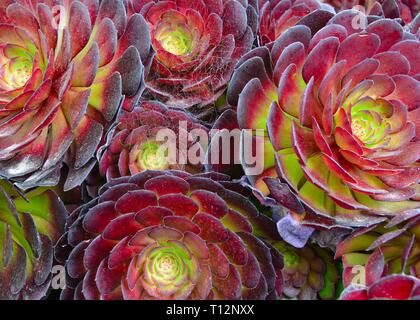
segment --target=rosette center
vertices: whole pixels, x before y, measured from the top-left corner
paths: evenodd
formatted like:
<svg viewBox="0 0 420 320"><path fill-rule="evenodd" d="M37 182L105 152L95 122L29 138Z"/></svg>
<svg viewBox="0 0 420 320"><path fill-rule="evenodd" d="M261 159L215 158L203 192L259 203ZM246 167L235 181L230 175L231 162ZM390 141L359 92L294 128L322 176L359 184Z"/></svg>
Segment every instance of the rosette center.
<svg viewBox="0 0 420 320"><path fill-rule="evenodd" d="M362 142L366 148L374 148L385 145L388 138L387 137L391 132L391 126L389 122L391 116L393 112L393 107L384 101L378 101L371 99L366 99L354 105L351 110L351 128L353 135L357 137Z"/></svg>
<svg viewBox="0 0 420 320"><path fill-rule="evenodd" d="M165 148L162 147L162 145L152 141L144 143L140 146L140 150L137 161L140 167L145 170L163 170L168 169L167 152L165 152Z"/></svg>
<svg viewBox="0 0 420 320"><path fill-rule="evenodd" d="M6 45L0 49L0 89L7 90L14 90L23 87L28 81L31 77L32 73L32 61L30 55L26 56L25 51L17 46Z"/></svg>
<svg viewBox="0 0 420 320"><path fill-rule="evenodd" d="M182 56L191 53L192 43L192 39L189 31L184 28L180 28L173 30L169 30L165 32L161 32L157 37L157 39L165 50L170 53L177 56Z"/></svg>

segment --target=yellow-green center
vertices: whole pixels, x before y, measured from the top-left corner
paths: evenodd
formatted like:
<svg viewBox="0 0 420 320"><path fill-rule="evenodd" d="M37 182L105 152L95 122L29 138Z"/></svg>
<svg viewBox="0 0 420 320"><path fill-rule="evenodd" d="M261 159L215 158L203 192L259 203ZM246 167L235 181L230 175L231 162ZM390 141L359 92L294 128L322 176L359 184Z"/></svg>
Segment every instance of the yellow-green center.
<svg viewBox="0 0 420 320"><path fill-rule="evenodd" d="M367 131L365 127L364 127L360 121L354 121L351 125L352 131L354 135L358 137L361 141L366 134L366 130Z"/></svg>
<svg viewBox="0 0 420 320"><path fill-rule="evenodd" d="M0 87L6 90L12 90L17 89L23 87L27 83L30 78L32 74L32 63L24 59L16 58L11 59L7 59L4 57L1 59L0 57L0 78L1 76Z"/></svg>
<svg viewBox="0 0 420 320"><path fill-rule="evenodd" d="M183 32L175 31L166 35L162 35L158 40L164 49L168 52L174 55L180 56L185 55L191 52L191 39L187 35L182 33Z"/></svg>
<svg viewBox="0 0 420 320"><path fill-rule="evenodd" d="M170 275L176 273L176 272L178 268L177 258L172 255L165 255L167 256L160 257L156 263L156 268L159 273L163 275Z"/></svg>
<svg viewBox="0 0 420 320"><path fill-rule="evenodd" d="M145 272L146 277L154 284L159 286L163 290L165 286L172 287L175 285L183 283L188 277L188 270L184 262L182 255L177 248L166 246L162 247L158 247L152 250L147 260Z"/></svg>
<svg viewBox="0 0 420 320"><path fill-rule="evenodd" d="M374 148L386 143L389 130L388 118L390 114L391 107L382 101L378 101L370 98L362 99L352 106L350 114L351 118L351 128L353 135L357 137L363 143L366 148Z"/></svg>
<svg viewBox="0 0 420 320"><path fill-rule="evenodd" d="M164 170L170 168L167 159L167 152L160 144L150 141L145 143L140 146L139 154L137 158L137 163L139 167L145 170Z"/></svg>

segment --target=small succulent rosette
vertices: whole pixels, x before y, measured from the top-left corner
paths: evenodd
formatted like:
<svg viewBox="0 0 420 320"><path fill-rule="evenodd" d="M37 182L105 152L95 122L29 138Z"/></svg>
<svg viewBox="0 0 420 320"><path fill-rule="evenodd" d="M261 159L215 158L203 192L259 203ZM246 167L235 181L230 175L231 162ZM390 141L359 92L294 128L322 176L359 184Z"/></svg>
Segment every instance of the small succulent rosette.
<svg viewBox="0 0 420 320"><path fill-rule="evenodd" d="M203 172L206 151L209 139L208 134L209 130L190 115L182 110L172 109L157 101L143 101L130 112L123 112L118 118L115 129L108 134L108 142L100 151L100 173L109 181L115 178L131 175L147 170L182 170L192 173Z"/></svg>
<svg viewBox="0 0 420 320"><path fill-rule="evenodd" d="M335 13L334 9L329 5L316 0L293 0L289 1L275 0L261 0L258 2L259 6L259 40L261 45L265 45L277 39L284 32L291 27L305 21L304 18L313 12L319 10L323 10L326 18L331 17L333 13ZM318 15L318 19L322 21L321 17Z"/></svg>
<svg viewBox="0 0 420 320"><path fill-rule="evenodd" d="M283 276L284 280L283 293L285 299L311 300L326 299L330 300L337 298L340 288L340 276L337 263L334 260L334 256L331 250L322 248L316 245L309 244L303 248L298 249L282 241L277 241L272 245L282 253L284 260Z"/></svg>

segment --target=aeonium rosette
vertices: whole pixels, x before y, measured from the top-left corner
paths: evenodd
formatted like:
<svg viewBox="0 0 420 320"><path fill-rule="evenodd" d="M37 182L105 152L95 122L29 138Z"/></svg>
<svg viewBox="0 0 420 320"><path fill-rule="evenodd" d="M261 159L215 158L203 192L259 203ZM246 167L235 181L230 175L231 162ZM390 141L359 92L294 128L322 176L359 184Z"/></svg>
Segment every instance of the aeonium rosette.
<svg viewBox="0 0 420 320"><path fill-rule="evenodd" d="M309 244L303 248L299 249L281 241L277 241L272 245L282 253L284 261L283 276L284 280L283 291L284 297L288 299L310 300L325 299L334 299L337 295L339 287L340 279L337 266L333 258L333 253L331 250L314 245Z"/></svg>
<svg viewBox="0 0 420 320"><path fill-rule="evenodd" d="M157 101L143 101L130 112L122 112L117 121L116 128L109 133L107 144L100 150L100 173L109 180L123 176L132 175L147 170L183 170L191 173L203 171L203 162L208 141L208 129L199 123L191 116L182 110L169 108Z"/></svg>
<svg viewBox="0 0 420 320"><path fill-rule="evenodd" d="M93 156L97 148L103 141L103 134L112 122L120 107L131 109L144 89L144 70L153 56L147 23L140 15L136 14L128 17L122 0L94 0L72 1L23 1L13 0L3 4L0 19L0 175L18 182L21 187L26 189L39 185L55 185L59 182L61 168L64 164L69 168L65 188L69 189L81 183L95 163Z"/></svg>
<svg viewBox="0 0 420 320"><path fill-rule="evenodd" d="M277 0L261 0L258 2L259 8L259 31L258 29L260 43L264 45L276 40L279 36L289 28L299 23L299 22L314 11L321 10L321 14L317 13L317 20L322 21L325 19L329 19L335 12L333 8L329 5L316 0L293 0L289 1Z"/></svg>
<svg viewBox="0 0 420 320"><path fill-rule="evenodd" d="M247 1L227 0L214 1L194 0L180 0L166 1L154 0L144 1L126 0L127 6L132 12L140 12L148 22L151 30L152 43L156 53L151 72L147 80L147 86L152 95L172 106L183 108L195 106L202 107L214 104L223 93L230 78L235 64L242 55L251 49L254 40L257 20L256 11Z"/></svg>
<svg viewBox="0 0 420 320"><path fill-rule="evenodd" d="M74 211L67 221L67 231L57 244L55 254L57 259L66 265L68 285L62 293L61 299L113 300L188 299L192 300L233 299L276 299L282 295L282 255L264 239L278 239L273 222L261 214L248 198L241 194L226 175L211 173L192 175L179 171L144 171L133 176L114 179L103 187L98 198Z"/></svg>
<svg viewBox="0 0 420 320"><path fill-rule="evenodd" d="M238 122L241 128L255 128L266 129L266 135L254 137L264 143L265 171L260 175L248 176L250 182L265 195L270 194L291 211L298 214L315 213L317 217L325 217L330 226L337 223L348 226L366 226L384 218L371 215L394 216L403 213L420 213L419 193L420 166L418 160L420 155L419 140L420 85L418 78L420 63L419 57L420 42L404 31L397 22L387 19L378 20L369 24L365 30L355 29L351 22L360 12L352 11L343 11L332 18L323 28L315 32L304 24L290 28L270 48L264 47L258 48L243 57L234 75L228 92L230 104L237 105Z"/></svg>

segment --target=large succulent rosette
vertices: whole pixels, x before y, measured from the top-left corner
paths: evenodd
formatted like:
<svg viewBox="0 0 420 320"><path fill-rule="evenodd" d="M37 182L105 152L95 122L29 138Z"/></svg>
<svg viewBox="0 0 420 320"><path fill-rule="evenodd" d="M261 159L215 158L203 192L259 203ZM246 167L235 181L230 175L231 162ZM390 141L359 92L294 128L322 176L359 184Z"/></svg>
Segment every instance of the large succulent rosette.
<svg viewBox="0 0 420 320"><path fill-rule="evenodd" d="M97 148L103 141L103 135L121 106L130 110L144 90L143 61L147 67L153 57L147 23L139 14L128 17L122 0L92 0L70 1L43 1L15 0L2 3L0 21L0 175L18 182L21 187L26 189L40 185L56 185L60 177L60 169L64 163L69 169L65 188L69 189L81 183L95 163L93 156Z"/></svg>
<svg viewBox="0 0 420 320"><path fill-rule="evenodd" d="M344 11L334 16L322 29L310 23L292 27L269 47L258 48L243 57L235 72L228 94L231 105L237 105L238 123L241 128L264 129L267 134L254 136L264 147L265 170L261 174L248 177L251 183L265 195L272 194L278 202L296 214L315 213L317 217L325 217L323 224L349 226L367 226L385 218L374 216L394 216L404 213L418 214L420 210L419 192L420 167L418 160L420 155L419 140L420 84L418 80L420 42L410 34L405 32L397 22L387 19L378 20L369 24L366 30L355 30L352 24L353 18L361 14L354 11Z"/></svg>
<svg viewBox="0 0 420 320"><path fill-rule="evenodd" d="M172 106L182 108L195 106L202 107L214 104L223 93L230 78L235 64L242 55L251 49L255 36L257 21L256 9L246 1L228 0L213 1L195 0L175 0L171 1L147 0L140 1L126 0L127 4L131 11L142 13L150 25L152 43L156 53L151 72L147 80L147 86L152 95ZM203 111L198 109L197 113Z"/></svg>
<svg viewBox="0 0 420 320"><path fill-rule="evenodd" d="M168 108L160 102L152 101L143 101L130 112L123 112L118 119L116 128L109 133L107 145L101 150L100 163L100 173L109 181L114 178L131 175L147 170L182 170L193 173L203 171L203 163L208 141L208 129L199 123L191 116L183 111Z"/></svg>
<svg viewBox="0 0 420 320"><path fill-rule="evenodd" d="M72 213L67 222L68 229L56 246L56 258L65 263L68 274L68 284L62 295L62 299L123 299L127 300L164 299L273 299L281 297L281 278L282 258L279 252L270 245L257 237L276 235L271 221L259 213L255 206L245 197L230 189L235 189L227 176L216 174L191 175L178 171L146 171L130 177L125 177L114 180L103 187L98 198Z"/></svg>
<svg viewBox="0 0 420 320"><path fill-rule="evenodd" d="M343 283L345 287L349 285L359 276L357 271L360 266L364 267L364 272L367 279L371 278L373 273L378 274L380 277L393 274L410 274L420 279L420 216L416 216L403 221L400 219L395 219L386 224L384 223L361 229L354 232L337 246L336 257L342 259L343 263Z"/></svg>
<svg viewBox="0 0 420 320"><path fill-rule="evenodd" d="M261 0L258 2L259 6L259 36L260 44L265 45L275 40L284 32L289 28L299 23L304 17L317 10L323 9L326 11L334 12L334 9L328 5L316 0ZM325 11L325 15L330 16Z"/></svg>
<svg viewBox="0 0 420 320"><path fill-rule="evenodd" d="M0 252L2 253L0 261L0 300L13 300L17 299L34 300L43 298L47 293L51 283L51 273L53 265L53 246L64 231L64 226L67 213L64 206L55 193L50 190L36 189L24 195L5 181L0 181Z"/></svg>
<svg viewBox="0 0 420 320"><path fill-rule="evenodd" d="M382 278L367 286L362 286L358 285L349 287L341 294L340 300L420 300L420 279L405 275L393 275Z"/></svg>

